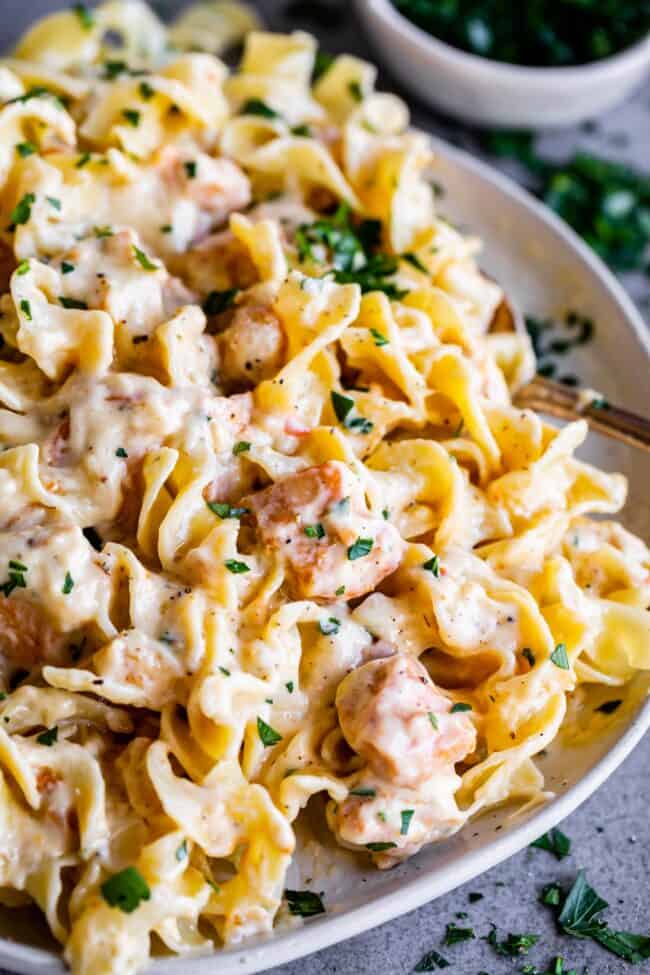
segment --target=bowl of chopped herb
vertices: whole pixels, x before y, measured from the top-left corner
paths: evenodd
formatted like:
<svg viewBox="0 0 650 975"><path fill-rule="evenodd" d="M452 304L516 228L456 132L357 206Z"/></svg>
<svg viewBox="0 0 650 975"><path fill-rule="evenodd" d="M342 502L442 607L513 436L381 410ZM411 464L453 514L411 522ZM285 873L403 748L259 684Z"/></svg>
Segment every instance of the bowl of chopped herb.
<svg viewBox="0 0 650 975"><path fill-rule="evenodd" d="M624 99L645 77L650 66L650 0L598 2L594 0L542 0L516 5L500 0L356 0L359 17L389 70L406 86L435 108L470 123L492 127L525 128L570 125L601 113Z"/></svg>

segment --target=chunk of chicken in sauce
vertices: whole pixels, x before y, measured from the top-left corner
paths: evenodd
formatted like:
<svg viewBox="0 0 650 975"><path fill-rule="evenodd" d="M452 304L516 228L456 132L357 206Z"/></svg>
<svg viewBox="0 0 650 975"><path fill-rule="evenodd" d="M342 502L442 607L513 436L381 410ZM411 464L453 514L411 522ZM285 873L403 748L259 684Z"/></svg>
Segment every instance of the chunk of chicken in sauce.
<svg viewBox="0 0 650 975"><path fill-rule="evenodd" d="M393 656L368 662L349 673L339 685L336 697L336 706L343 735L351 748L366 760L373 773L385 781L399 787L416 788L437 773L447 771L473 751L476 743L476 732L471 719L463 712L451 714L452 701L432 682L424 666L413 656L398 653Z"/></svg>
<svg viewBox="0 0 650 975"><path fill-rule="evenodd" d="M219 378L222 385L228 392L249 388L275 375L282 366L285 356L286 339L281 322L270 307L262 304L246 304L237 308L228 327L217 338L220 359Z"/></svg>
<svg viewBox="0 0 650 975"><path fill-rule="evenodd" d="M265 545L278 551L286 563L291 589L296 597L332 600L342 597L350 599L374 590L382 580L397 568L402 556L404 544L396 529L382 518L375 517L368 509L361 483L346 465L337 461L329 461L323 464L289 476L269 487L246 498L243 503L255 514L260 538Z"/></svg>
<svg viewBox="0 0 650 975"><path fill-rule="evenodd" d="M20 672L27 672L36 666L42 664L60 664L68 660L67 642L63 635L56 630L40 607L14 592L9 595L0 595L0 688L5 690L10 686L12 679Z"/></svg>

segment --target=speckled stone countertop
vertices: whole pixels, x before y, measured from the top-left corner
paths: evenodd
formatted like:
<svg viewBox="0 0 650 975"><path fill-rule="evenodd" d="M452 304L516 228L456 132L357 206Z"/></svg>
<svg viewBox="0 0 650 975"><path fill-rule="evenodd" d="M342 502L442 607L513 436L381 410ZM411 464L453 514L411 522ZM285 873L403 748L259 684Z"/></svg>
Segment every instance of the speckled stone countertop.
<svg viewBox="0 0 650 975"><path fill-rule="evenodd" d="M527 849L467 884L417 910L369 932L301 960L273 969L275 975L408 975L426 952L438 948L450 962L449 975L513 975L530 963L541 972L551 971L555 956L563 956L566 972L574 968L578 975L619 975L650 970L650 960L635 968L606 952L595 943L557 935L550 911L538 903L539 892L547 882L572 880L579 866L588 868L590 882L611 905L607 917L612 927L650 934L650 741L647 737L604 786L561 825L572 841L571 856L560 862L544 851ZM650 168L650 84L626 103L588 126L544 134L537 144L543 155L563 159L578 147L645 168ZM332 15L314 20L303 14L290 16L286 12L287 0L265 0L257 5L271 28L278 30L300 27L318 35L327 51L349 51L372 59L372 54L351 12L350 0L331 5ZM64 0L0 0L0 43L3 48L36 17L66 4ZM455 123L442 119L409 98L415 123L473 152L479 151L476 135ZM540 934L539 942L526 957L514 960L499 957L481 937L489 933L492 922L503 932ZM650 315L650 275L625 275L623 282L648 319ZM447 922L475 928L476 939L440 949ZM162 16L182 5L174 0L153 3ZM382 73L380 87L399 92L399 86ZM523 175L515 165L496 163L519 179ZM483 893L482 899L470 904L469 892ZM468 918L457 918L458 912L467 912ZM220 967L215 959L215 975Z"/></svg>

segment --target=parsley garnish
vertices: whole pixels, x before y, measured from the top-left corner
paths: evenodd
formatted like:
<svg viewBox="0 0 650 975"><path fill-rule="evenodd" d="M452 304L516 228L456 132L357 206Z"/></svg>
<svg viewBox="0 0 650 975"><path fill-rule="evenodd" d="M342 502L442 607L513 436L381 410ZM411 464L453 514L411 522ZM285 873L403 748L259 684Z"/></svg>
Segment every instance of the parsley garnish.
<svg viewBox="0 0 650 975"><path fill-rule="evenodd" d="M314 916L325 912L325 908L319 895L310 891L305 890L301 891L285 889L284 894L289 911L293 915L304 917Z"/></svg>
<svg viewBox="0 0 650 975"><path fill-rule="evenodd" d="M7 599L16 588L26 588L27 586L24 573L28 571L28 567L16 560L9 560L8 567L8 580L0 586L0 589L4 594Z"/></svg>
<svg viewBox="0 0 650 975"><path fill-rule="evenodd" d="M409 831L411 821L416 811L412 809L405 809L407 810L402 810L400 814L401 822L400 835L407 835Z"/></svg>
<svg viewBox="0 0 650 975"><path fill-rule="evenodd" d="M41 745L50 747L56 743L58 739L58 727L56 726L43 732L37 736L36 741Z"/></svg>
<svg viewBox="0 0 650 975"><path fill-rule="evenodd" d="M67 571L65 577L61 592L65 595L69 595L74 587L74 580L69 571Z"/></svg>
<svg viewBox="0 0 650 975"><path fill-rule="evenodd" d="M570 854L571 841L562 831L557 828L553 828L530 844L533 847L547 851L554 854L559 861Z"/></svg>
<svg viewBox="0 0 650 975"><path fill-rule="evenodd" d="M250 566L244 562L233 559L226 559L224 564L228 571L234 574L242 574L250 571Z"/></svg>
<svg viewBox="0 0 650 975"><path fill-rule="evenodd" d="M566 670L570 669L570 664L565 644L559 643L555 648L550 657L551 660L558 668Z"/></svg>
<svg viewBox="0 0 650 975"><path fill-rule="evenodd" d="M366 556L370 553L373 547L374 540L369 538L362 538L358 537L354 543L347 548L347 556L348 560L353 561Z"/></svg>
<svg viewBox="0 0 650 975"><path fill-rule="evenodd" d="M233 447L233 455L237 456L242 453L248 452L251 447L251 443L246 441L238 441Z"/></svg>
<svg viewBox="0 0 650 975"><path fill-rule="evenodd" d="M16 151L23 159L37 152L38 150L35 144L29 141L27 141L20 143L16 144Z"/></svg>
<svg viewBox="0 0 650 975"><path fill-rule="evenodd" d="M102 884L100 889L104 900L112 907L118 908L125 913L133 913L142 901L148 901L151 896L150 888L137 868L131 866L113 875Z"/></svg>
<svg viewBox="0 0 650 975"><path fill-rule="evenodd" d="M531 947L533 947L539 939L540 935L530 934L519 934L509 933L503 941L499 941L497 937L497 928L493 926L491 932L485 939L495 951L499 955L507 957L516 957L527 954Z"/></svg>
<svg viewBox="0 0 650 975"><path fill-rule="evenodd" d="M439 727L437 717L434 712L428 712L428 716L430 723L435 731L439 730Z"/></svg>
<svg viewBox="0 0 650 975"><path fill-rule="evenodd" d="M282 741L282 735L265 722L259 715L257 718L257 727L259 738L265 747L270 747L275 745Z"/></svg>
<svg viewBox="0 0 650 975"><path fill-rule="evenodd" d="M351 96L355 101L360 102L363 100L363 95L360 84L358 80L351 80L348 84L348 90Z"/></svg>
<svg viewBox="0 0 650 975"><path fill-rule="evenodd" d="M188 179L192 179L196 178L197 172L197 163L194 161L185 161L183 165Z"/></svg>
<svg viewBox="0 0 650 975"><path fill-rule="evenodd" d="M50 196L46 196L45 198L48 203L56 210L60 212L62 208L61 199Z"/></svg>
<svg viewBox="0 0 650 975"><path fill-rule="evenodd" d="M91 158L91 154L89 152L85 152L80 155L76 163L75 164L75 168L81 169L90 162Z"/></svg>
<svg viewBox="0 0 650 975"><path fill-rule="evenodd" d="M139 85L139 91L141 96L144 100L148 100L154 96L155 92L153 87L146 81L142 81Z"/></svg>
<svg viewBox="0 0 650 975"><path fill-rule="evenodd" d="M321 539L325 537L325 531L321 523L316 523L312 525L308 525L304 526L304 533L308 538L313 539Z"/></svg>
<svg viewBox="0 0 650 975"><path fill-rule="evenodd" d="M472 705L468 703L464 702L457 702L452 705L450 710L450 714L472 711Z"/></svg>
<svg viewBox="0 0 650 975"><path fill-rule="evenodd" d="M293 693L294 689L294 683L293 681L289 681L285 684L286 690L287 688L288 693Z"/></svg>
<svg viewBox="0 0 650 975"><path fill-rule="evenodd" d="M413 970L415 973L432 972L435 968L442 969L450 967L450 962L446 959L435 950L431 950L422 957Z"/></svg>
<svg viewBox="0 0 650 975"><path fill-rule="evenodd" d="M134 256L144 271L155 271L159 269L159 265L151 261L147 255L141 249L134 245L133 246L133 252Z"/></svg>
<svg viewBox="0 0 650 975"><path fill-rule="evenodd" d="M402 259L410 263L418 270L425 273L429 273L427 269L420 259L414 252L408 252L401 255Z"/></svg>
<svg viewBox="0 0 650 975"><path fill-rule="evenodd" d="M439 579L440 575L440 569L439 558L436 554L433 557L422 565L422 567L424 570L432 572L435 578Z"/></svg>
<svg viewBox="0 0 650 975"><path fill-rule="evenodd" d="M123 60L112 60L104 62L104 70L105 72L104 77L109 80L113 80L121 74L128 71L128 65Z"/></svg>
<svg viewBox="0 0 650 975"><path fill-rule="evenodd" d="M526 647L522 649L522 655L528 662L531 668L535 666L536 660L535 656L531 649Z"/></svg>
<svg viewBox="0 0 650 975"><path fill-rule="evenodd" d="M128 452L121 446L116 449L115 454L116 457L121 458L123 459L128 457Z"/></svg>
<svg viewBox="0 0 650 975"><path fill-rule="evenodd" d="M262 100L257 98L250 98L242 106L240 110L240 114L245 115L255 115L267 118L280 118L279 114Z"/></svg>
<svg viewBox="0 0 650 975"><path fill-rule="evenodd" d="M31 216L31 210L36 198L35 194L30 192L23 196L14 208L10 216L10 229L13 229L15 226L22 225L28 222Z"/></svg>
<svg viewBox="0 0 650 975"><path fill-rule="evenodd" d="M474 939L475 935L473 929L469 928L461 928L451 922L447 924L443 944L446 946L451 946L455 944Z"/></svg>
<svg viewBox="0 0 650 975"><path fill-rule="evenodd" d="M24 275L28 273L30 269L30 263L29 259L23 259L18 265L16 269L16 273L20 276Z"/></svg>
<svg viewBox="0 0 650 975"><path fill-rule="evenodd" d="M66 309L87 310L88 306L85 301L65 296L59 296L58 299L61 305Z"/></svg>
<svg viewBox="0 0 650 975"><path fill-rule="evenodd" d="M20 308L23 313L25 317L28 321L32 321L31 306L29 300L25 299L21 299L20 304Z"/></svg>
<svg viewBox="0 0 650 975"><path fill-rule="evenodd" d="M93 229L96 238L100 239L114 236L114 231L110 225L106 225L102 226L95 226Z"/></svg>
<svg viewBox="0 0 650 975"><path fill-rule="evenodd" d="M366 849L372 852L383 852L389 849L396 848L397 844L388 840L383 842L371 842L365 844Z"/></svg>
<svg viewBox="0 0 650 975"><path fill-rule="evenodd" d="M303 137L311 137L311 131L308 125L304 124L293 126L290 131L292 135Z"/></svg>
<svg viewBox="0 0 650 975"><path fill-rule="evenodd" d="M221 313L234 305L235 299L239 289L234 288L221 291L213 290L207 296L203 304L203 310L206 315L216 315Z"/></svg>
<svg viewBox="0 0 650 975"><path fill-rule="evenodd" d="M321 633L327 636L337 634L340 628L340 620L334 617L330 617L319 621L318 626Z"/></svg>
<svg viewBox="0 0 650 975"><path fill-rule="evenodd" d="M82 3L75 3L71 9L76 15L83 29L87 30L91 30L95 24L93 13Z"/></svg>
<svg viewBox="0 0 650 975"><path fill-rule="evenodd" d="M369 787L356 787L358 788L351 789L349 794L357 797L366 798L372 798L376 797L376 789Z"/></svg>
<svg viewBox="0 0 650 975"><path fill-rule="evenodd" d="M319 49L316 54L312 78L312 83L315 83L329 69L335 60L333 56L327 52L323 51Z"/></svg>
<svg viewBox="0 0 650 975"><path fill-rule="evenodd" d="M389 344L389 339L384 336L383 334L373 327L369 329L374 341L375 346L380 347L384 346Z"/></svg>
<svg viewBox="0 0 650 975"><path fill-rule="evenodd" d="M586 881L584 870L580 870L572 887L563 902L560 887L556 884L546 888L542 897L543 902L552 906L562 906L557 919L559 925L566 934L581 938L586 938L596 941L612 953L631 963L637 963L650 958L650 935L643 935L622 931L614 931L598 916L609 906ZM549 900L549 895L552 890L554 896Z"/></svg>
<svg viewBox="0 0 650 975"><path fill-rule="evenodd" d="M332 389L331 394L331 400L333 408L338 420L348 429L364 434L369 433L373 428L374 424L369 420L360 416L349 416L354 406L354 400Z"/></svg>
<svg viewBox="0 0 650 975"><path fill-rule="evenodd" d="M205 502L208 508L221 519L227 519L232 518L239 519L244 515L249 513L249 509L242 507L234 507L228 503L212 502Z"/></svg>
<svg viewBox="0 0 650 975"><path fill-rule="evenodd" d="M336 596L340 596L344 594L345 592L345 587L346 586L342 585L335 590L335 594Z"/></svg>
<svg viewBox="0 0 650 975"><path fill-rule="evenodd" d="M122 115L125 120L133 127L138 127L140 120L141 114L139 110L134 109L130 108L122 109Z"/></svg>

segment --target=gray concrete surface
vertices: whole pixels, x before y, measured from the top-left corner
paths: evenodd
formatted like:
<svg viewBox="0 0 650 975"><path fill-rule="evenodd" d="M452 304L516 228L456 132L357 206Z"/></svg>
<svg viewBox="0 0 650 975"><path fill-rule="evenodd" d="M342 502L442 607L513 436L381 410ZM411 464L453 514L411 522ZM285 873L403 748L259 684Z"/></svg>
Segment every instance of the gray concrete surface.
<svg viewBox="0 0 650 975"><path fill-rule="evenodd" d="M551 970L556 955L565 959L565 972L575 968L577 975L622 975L633 968L593 943L556 934L549 910L538 903L539 890L553 880L571 881L579 867L586 867L590 881L610 904L609 921L616 928L650 934L650 741L646 739L601 789L562 825L572 841L571 856L559 863L550 854L537 850L526 850L468 884L410 914L308 958L274 969L275 975L409 975L425 952L438 948L450 962L449 975L512 975L532 963L541 974ZM595 131L579 128L544 135L543 152L562 157L577 146L648 168L650 153L650 89L648 85L624 106L597 120ZM329 2L333 12L326 27L305 17L285 16L286 0L266 0L259 4L272 28L301 27L319 35L325 48L333 52L346 50L370 57L369 50L352 15L350 0ZM0 0L0 44L3 48L35 17L65 4L56 0ZM481 937L489 933L491 923L497 924L502 934L509 932L539 934L541 939L525 958L513 960L499 957ZM478 144L473 133L438 117L410 100L416 123L476 152ZM650 275L627 275L623 282L648 317L650 310ZM476 939L448 948L440 948L446 924L451 921L476 929ZM153 3L163 15L181 5L173 0ZM483 899L473 905L468 902L469 891L483 893ZM388 76L381 77L382 87L399 90ZM650 960L633 971L650 971ZM457 912L468 911L467 919L457 919ZM215 975L220 967L215 959Z"/></svg>

